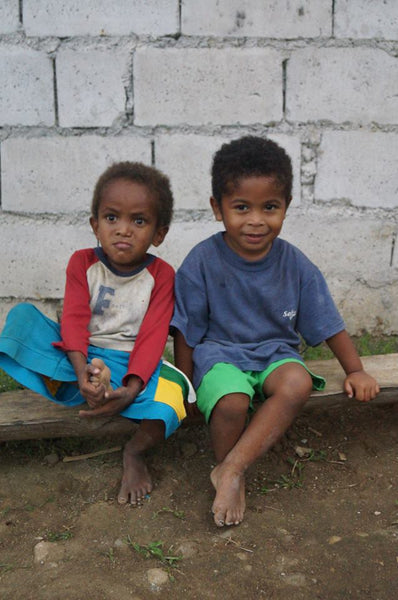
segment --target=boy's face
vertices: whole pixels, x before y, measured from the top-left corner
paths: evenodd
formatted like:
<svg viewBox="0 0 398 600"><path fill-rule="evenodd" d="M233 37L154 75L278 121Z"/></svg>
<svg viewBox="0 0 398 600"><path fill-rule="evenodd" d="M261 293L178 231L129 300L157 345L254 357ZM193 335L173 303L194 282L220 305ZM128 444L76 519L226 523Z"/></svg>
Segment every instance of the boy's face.
<svg viewBox="0 0 398 600"><path fill-rule="evenodd" d="M230 248L243 258L250 261L259 260L266 256L271 248L273 240L278 236L281 230L287 209L287 205L282 186L277 182L275 176L254 176L242 178L234 188L222 196L221 205L212 197L211 204L215 216L218 221L223 221L226 231L223 237Z"/></svg>
<svg viewBox="0 0 398 600"><path fill-rule="evenodd" d="M98 212L98 218L90 217L90 224L106 255L112 267L121 272L128 272L140 266L145 260L147 251L150 245L157 246L161 244L168 230L168 227L158 227L157 218L156 202L145 185L124 179L117 179L108 183L103 190Z"/></svg>

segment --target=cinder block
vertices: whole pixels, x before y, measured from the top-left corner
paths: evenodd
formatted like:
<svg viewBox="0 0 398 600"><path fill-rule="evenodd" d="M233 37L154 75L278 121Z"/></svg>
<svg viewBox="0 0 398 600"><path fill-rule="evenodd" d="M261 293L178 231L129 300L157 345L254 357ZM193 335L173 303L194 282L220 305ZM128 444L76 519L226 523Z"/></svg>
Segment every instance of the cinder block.
<svg viewBox="0 0 398 600"><path fill-rule="evenodd" d="M159 135L155 140L155 158L156 166L167 174L171 180L176 209L210 209L209 200L211 193L211 179L210 172L212 156L221 146L227 140L218 136L190 135L174 134L176 135Z"/></svg>
<svg viewBox="0 0 398 600"><path fill-rule="evenodd" d="M251 36L271 38L291 38L326 36L331 35L332 22L331 3L317 0L307 0L303 2L299 0L247 0L220 0L216 3L212 0L185 0L182 5L182 33L186 35L223 36L231 36L242 37Z"/></svg>
<svg viewBox="0 0 398 600"><path fill-rule="evenodd" d="M52 64L50 59L45 53L25 48L2 46L0 50L0 71L2 75L2 84L0 88L0 125L31 126L45 125L50 126L54 124L54 100Z"/></svg>
<svg viewBox="0 0 398 600"><path fill-rule="evenodd" d="M359 278L369 284L386 283L391 280L391 271L390 262L392 237L396 229L395 224L389 220L367 216L352 216L352 211L322 206L304 212L297 210L288 210L281 236L300 248L322 271L327 278L347 278L352 280Z"/></svg>
<svg viewBox="0 0 398 600"><path fill-rule="evenodd" d="M59 115L60 127L85 127L110 126L116 118L124 114L126 98L125 88L130 86L130 76L129 71L131 59L128 52L113 50L84 50L62 49L57 56L56 63Z"/></svg>
<svg viewBox="0 0 398 600"><path fill-rule="evenodd" d="M348 201L355 206L390 209L398 207L398 172L397 168L398 144L398 135L394 133L347 131L338 131L334 132L325 132L322 137L318 162L318 170L315 182L315 196L317 200L331 202L336 199Z"/></svg>
<svg viewBox="0 0 398 600"><path fill-rule="evenodd" d="M383 0L383 2L372 0L338 0L335 5L335 24L334 33L337 38L359 38L366 39L375 38L391 40L397 40L398 26L398 4L396 0Z"/></svg>
<svg viewBox="0 0 398 600"><path fill-rule="evenodd" d="M187 123L194 125L215 124L239 124L268 123L282 119L282 55L276 50L265 48L235 49L237 48L211 49L163 49L146 47L137 49L134 62L135 123L139 125L173 125Z"/></svg>
<svg viewBox="0 0 398 600"><path fill-rule="evenodd" d="M359 47L356 48L307 48L295 51L287 63L287 91L286 98L287 116L289 120L301 122L323 120L341 123L348 121L357 124L375 122L379 124L396 124L398 109L398 60L383 50Z"/></svg>
<svg viewBox="0 0 398 600"><path fill-rule="evenodd" d="M63 223L62 220L52 218L37 220L30 218L18 218L3 214L0 218L0 222L2 233L2 260L0 264L0 287L2 296L6 297L27 298L42 300L49 298L62 298L64 293L65 277L65 269L70 256L76 249L95 246L96 242L88 222L88 217L83 219L78 223Z"/></svg>
<svg viewBox="0 0 398 600"><path fill-rule="evenodd" d="M111 35L118 36L134 34L161 35L177 33L178 29L178 0L119 0L112 2L108 0L90 0L83 2L79 0L70 0L62 2L58 0L24 0L23 4L24 12L24 25L28 36L56 36L60 37L84 35Z"/></svg>
<svg viewBox="0 0 398 600"><path fill-rule="evenodd" d="M89 210L93 189L100 174L112 163L123 160L140 161L151 165L151 148L150 141L143 138L122 136L118 137L83 136L77 137L9 138L1 144L2 165L2 208L8 211L38 213L64 213Z"/></svg>
<svg viewBox="0 0 398 600"><path fill-rule="evenodd" d="M4 215L0 216L0 226L3 233L2 244L3 251L0 266L0 288L2 297L30 298L41 300L49 298L58 299L63 298L65 281L65 270L71 254L79 248L94 247L97 243L89 225L88 216L80 219L79 222L51 217L39 220L26 217L17 219L14 215ZM206 223L173 223L162 245L157 248L151 248L150 251L164 259L177 268L192 247L222 228L218 222L210 221ZM27 256L33 257L28 261Z"/></svg>
<svg viewBox="0 0 398 600"><path fill-rule="evenodd" d="M15 32L19 27L19 4L18 0L3 0L0 4L0 34L7 34Z"/></svg>
<svg viewBox="0 0 398 600"><path fill-rule="evenodd" d="M213 155L221 146L225 142L232 141L224 137L216 136L174 134L176 135L159 135L155 141L155 154L156 166L169 175L172 183L176 209L209 209L209 199L211 195L211 176L210 172ZM269 137L284 147L292 160L294 174L293 205L300 205L300 139L284 135L273 135ZM246 133L242 130L242 136Z"/></svg>
<svg viewBox="0 0 398 600"><path fill-rule="evenodd" d="M202 222L173 222L171 226L170 230L161 246L155 249L153 253L158 255L171 264L176 269L179 267L185 257L192 248L201 241L209 237L218 231L223 231L223 225L213 220Z"/></svg>
<svg viewBox="0 0 398 600"><path fill-rule="evenodd" d="M332 294L346 322L348 330L353 334L359 334L366 330L370 331L381 328L387 333L396 332L398 327L398 304L393 301L398 291L398 265L394 268L390 267L392 240L397 227L392 220L366 216L353 216L351 211L328 207L316 207L308 212L288 211L281 237L289 241L301 249L322 271L327 281Z"/></svg>
<svg viewBox="0 0 398 600"><path fill-rule="evenodd" d="M378 336L381 330L386 335L396 335L398 330L398 303L390 301L398 296L398 283L396 279L381 289L378 287L372 287L363 283L360 279L351 282L347 285L338 287L340 288L335 296L339 304L339 307L344 317L348 332L353 335L362 335L364 331L373 332Z"/></svg>

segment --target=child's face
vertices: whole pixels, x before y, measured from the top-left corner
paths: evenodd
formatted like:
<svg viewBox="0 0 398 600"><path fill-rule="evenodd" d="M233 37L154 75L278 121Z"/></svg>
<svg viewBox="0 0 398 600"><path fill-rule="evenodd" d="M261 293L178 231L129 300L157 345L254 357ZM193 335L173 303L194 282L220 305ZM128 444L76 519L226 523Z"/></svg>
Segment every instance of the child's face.
<svg viewBox="0 0 398 600"><path fill-rule="evenodd" d="M91 217L90 221L92 228L104 251L112 267L121 272L128 272L141 265L145 259L147 251L150 245L159 246L167 233L168 227L158 227L157 218L156 202L145 185L124 179L117 179L107 184L103 190L98 212L98 218Z"/></svg>
<svg viewBox="0 0 398 600"><path fill-rule="evenodd" d="M226 231L223 237L230 248L243 258L250 261L258 260L266 256L271 248L273 240L278 236L281 230L287 209L286 199L282 188L274 176L252 176L241 179L235 187L229 193L222 195L221 207L215 199L211 197L211 203L215 217L219 221L223 221Z"/></svg>

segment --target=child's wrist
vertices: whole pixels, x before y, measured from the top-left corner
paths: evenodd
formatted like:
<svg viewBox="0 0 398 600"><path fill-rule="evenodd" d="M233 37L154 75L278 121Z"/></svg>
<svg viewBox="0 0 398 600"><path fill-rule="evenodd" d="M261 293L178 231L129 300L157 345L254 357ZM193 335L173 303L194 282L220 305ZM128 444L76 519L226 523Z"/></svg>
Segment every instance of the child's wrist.
<svg viewBox="0 0 398 600"><path fill-rule="evenodd" d="M144 386L143 382L141 378L135 375L130 375L125 383L124 387L125 387L131 392L134 394L134 397L142 390Z"/></svg>

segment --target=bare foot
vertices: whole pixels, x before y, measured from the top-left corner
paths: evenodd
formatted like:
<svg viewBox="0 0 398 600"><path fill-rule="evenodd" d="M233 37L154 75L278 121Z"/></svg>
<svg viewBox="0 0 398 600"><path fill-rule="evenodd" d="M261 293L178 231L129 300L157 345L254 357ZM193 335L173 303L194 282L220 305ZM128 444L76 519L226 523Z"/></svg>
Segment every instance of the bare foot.
<svg viewBox="0 0 398 600"><path fill-rule="evenodd" d="M151 478L145 463L140 454L135 452L132 447L132 442L128 442L124 448L123 461L123 473L121 487L118 496L118 500L119 504L125 504L129 502L133 505L140 505L153 488Z"/></svg>
<svg viewBox="0 0 398 600"><path fill-rule="evenodd" d="M212 510L214 517L215 524L219 527L226 525L237 525L242 522L245 509L245 484L244 475L237 473L234 469L222 463L214 468L209 476L216 491L216 496L213 503Z"/></svg>
<svg viewBox="0 0 398 600"><path fill-rule="evenodd" d="M90 361L92 365L100 370L100 374L92 375L90 379L93 384L97 385L104 384L106 391L113 391L110 382L111 376L111 372L109 368L102 359L94 358Z"/></svg>

